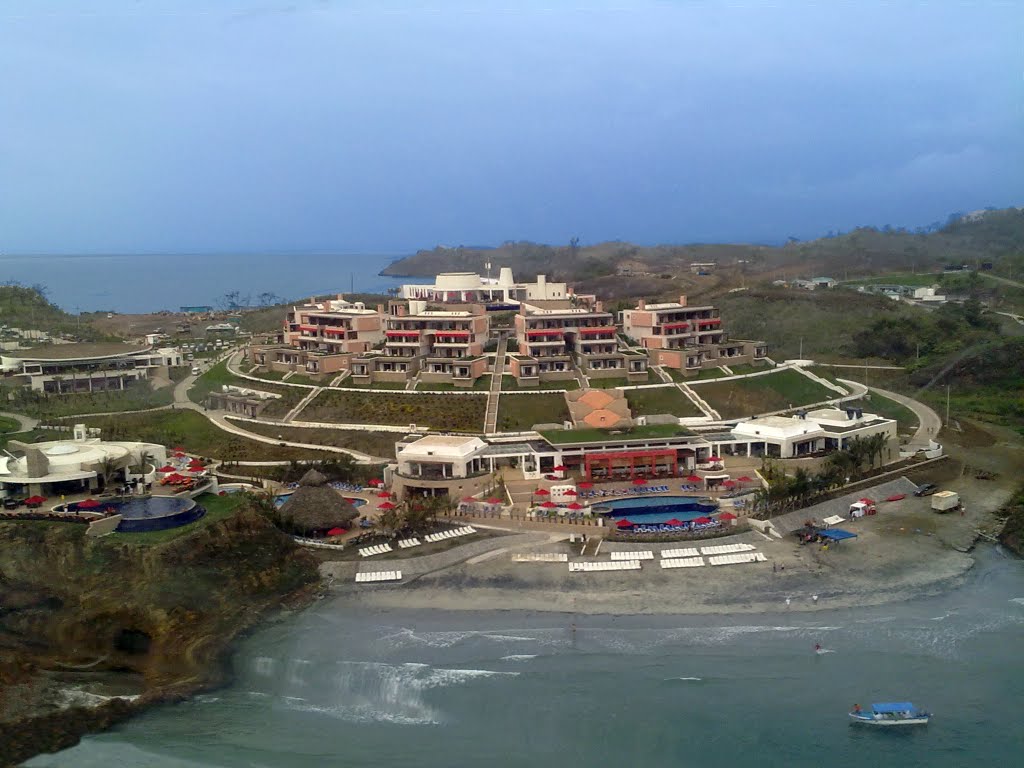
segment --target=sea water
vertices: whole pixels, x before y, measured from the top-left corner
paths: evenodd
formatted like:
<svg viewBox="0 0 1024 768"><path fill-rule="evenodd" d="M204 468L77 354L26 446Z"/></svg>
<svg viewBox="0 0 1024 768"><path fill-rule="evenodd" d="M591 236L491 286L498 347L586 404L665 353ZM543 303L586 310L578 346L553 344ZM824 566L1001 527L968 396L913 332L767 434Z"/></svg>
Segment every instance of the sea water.
<svg viewBox="0 0 1024 768"><path fill-rule="evenodd" d="M1021 704L1024 700L1024 563L986 549L964 587L904 604L859 609L738 616L593 616L507 612L372 611L340 599L326 599L286 623L271 626L248 639L235 656L235 683L225 689L152 711L108 733L88 737L74 749L30 761L29 766L251 767L544 766L921 766L1016 765L1024 754ZM935 713L927 728L882 732L848 724L847 711L856 703L908 699ZM816 654L815 643L832 652Z"/></svg>
<svg viewBox="0 0 1024 768"><path fill-rule="evenodd" d="M138 254L134 255L0 255L0 283L10 281L45 286L47 298L68 312L111 311L126 313L145 313L166 310L176 311L182 306L221 306L226 293L238 292L241 302L259 303L260 294L270 293L285 301L338 292L382 293L404 282L429 282L429 279L403 279L384 277L377 274L400 256L395 255L327 254Z"/></svg>

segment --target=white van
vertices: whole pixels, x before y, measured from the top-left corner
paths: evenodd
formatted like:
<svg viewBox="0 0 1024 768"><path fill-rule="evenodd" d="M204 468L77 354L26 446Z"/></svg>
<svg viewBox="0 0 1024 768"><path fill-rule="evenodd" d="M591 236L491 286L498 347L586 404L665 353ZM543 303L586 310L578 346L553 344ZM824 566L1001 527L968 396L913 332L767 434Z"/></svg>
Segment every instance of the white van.
<svg viewBox="0 0 1024 768"><path fill-rule="evenodd" d="M191 369L191 374L194 375L199 375L200 373L200 369L198 365L193 365Z"/></svg>

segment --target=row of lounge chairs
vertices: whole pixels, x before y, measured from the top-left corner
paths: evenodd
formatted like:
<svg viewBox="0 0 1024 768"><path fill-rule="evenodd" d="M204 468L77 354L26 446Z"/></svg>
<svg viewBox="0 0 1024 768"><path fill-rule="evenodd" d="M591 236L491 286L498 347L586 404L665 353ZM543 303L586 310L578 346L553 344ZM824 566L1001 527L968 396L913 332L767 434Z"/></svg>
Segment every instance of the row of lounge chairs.
<svg viewBox="0 0 1024 768"><path fill-rule="evenodd" d="M368 557L394 551L390 544L382 544L358 549L359 554L363 557Z"/></svg>
<svg viewBox="0 0 1024 768"><path fill-rule="evenodd" d="M735 543L737 544L718 545L701 547L701 554L706 555L719 555L743 552L747 552L755 550L754 545L743 543Z"/></svg>
<svg viewBox="0 0 1024 768"><path fill-rule="evenodd" d="M429 543L433 543L439 541L460 537L476 533L476 529L471 526L467 526L460 528L427 535L423 538Z"/></svg>
<svg viewBox="0 0 1024 768"><path fill-rule="evenodd" d="M767 562L765 554L756 552L746 552L708 557L706 561L704 557L673 558L665 558L660 561L660 565L664 569L699 567L709 564L713 566L750 563L755 562Z"/></svg>
<svg viewBox="0 0 1024 768"><path fill-rule="evenodd" d="M347 492L361 492L365 490L364 486L340 481L334 481L327 483L330 487L336 490ZM291 482L284 485L284 487L291 490L296 490L299 486L299 482Z"/></svg>
<svg viewBox="0 0 1024 768"><path fill-rule="evenodd" d="M422 542L417 538L413 537L408 539L399 540L398 543L399 547L403 549L422 545Z"/></svg>
<svg viewBox="0 0 1024 768"><path fill-rule="evenodd" d="M617 497L622 496L641 495L653 493L664 493L670 490L669 485L649 486L634 486L629 488L611 489L597 489L589 491L585 490L578 493L579 498Z"/></svg>
<svg viewBox="0 0 1024 768"><path fill-rule="evenodd" d="M512 556L512 562L541 562L545 563L556 562L568 562L568 554L564 553L514 553Z"/></svg>
<svg viewBox="0 0 1024 768"><path fill-rule="evenodd" d="M355 579L356 583L370 583L375 582L398 581L402 579L402 571L379 571L377 572L361 572L356 574Z"/></svg>
<svg viewBox="0 0 1024 768"><path fill-rule="evenodd" d="M601 572L614 571L641 570L641 564L639 560L626 560L624 561L598 562L568 562L569 572Z"/></svg>
<svg viewBox="0 0 1024 768"><path fill-rule="evenodd" d="M654 551L647 551L614 551L610 552L610 559L613 561L636 560L654 560Z"/></svg>

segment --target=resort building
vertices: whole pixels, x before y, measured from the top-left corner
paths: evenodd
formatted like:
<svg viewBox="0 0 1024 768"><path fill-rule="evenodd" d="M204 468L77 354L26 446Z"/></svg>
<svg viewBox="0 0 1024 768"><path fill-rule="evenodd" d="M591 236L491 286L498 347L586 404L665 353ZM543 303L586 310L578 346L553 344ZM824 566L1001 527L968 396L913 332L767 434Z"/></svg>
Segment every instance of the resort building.
<svg viewBox="0 0 1024 768"><path fill-rule="evenodd" d="M418 376L421 381L429 383L450 383L456 386L472 387L476 379L487 372L488 360L484 353L489 333L489 319L483 306L478 304L431 306L424 300L412 300L408 302L390 302L384 321L385 342L382 349L354 356L351 367L353 382L368 385L381 382L403 382Z"/></svg>
<svg viewBox="0 0 1024 768"><path fill-rule="evenodd" d="M52 497L95 491L114 482L122 483L129 475L129 468L140 464L142 458L148 456L146 469L139 477L151 483L156 467L166 462L167 456L165 446L140 442L108 442L89 436L84 425L75 425L73 439L26 444L12 439L0 459L0 489L4 495L30 495Z"/></svg>
<svg viewBox="0 0 1024 768"><path fill-rule="evenodd" d="M641 354L619 349L614 316L604 310L600 302L589 303L577 297L567 299L522 301L515 319L515 329L519 352L509 355L509 368L520 386L536 386L542 381L568 380L579 376L594 378L623 378L629 382L646 383L648 358Z"/></svg>
<svg viewBox="0 0 1024 768"><path fill-rule="evenodd" d="M765 416L740 422L731 430L731 440L718 442L718 448L727 454L777 458L798 458L847 448L854 438L864 439L880 433L886 436L886 452L881 458L883 463L899 458L897 423L893 420L856 409L824 408L803 412L796 416Z"/></svg>
<svg viewBox="0 0 1024 768"><path fill-rule="evenodd" d="M282 398L280 394L230 385L224 385L221 391L213 391L208 394L204 402L205 406L212 410L225 411L232 414L253 418L257 417L272 401Z"/></svg>
<svg viewBox="0 0 1024 768"><path fill-rule="evenodd" d="M15 350L0 357L0 368L6 376L20 377L35 391L53 394L88 393L124 389L127 384L157 376L169 379L167 368L183 365L181 350L171 347L157 348L119 343L72 343L37 347L32 349Z"/></svg>
<svg viewBox="0 0 1024 768"><path fill-rule="evenodd" d="M384 340L382 327L383 307L369 309L360 302L348 302L339 293L338 298L319 302L312 299L307 304L293 307L287 314L282 333L277 342L270 344L252 344L249 349L250 361L266 372L295 372L314 377L336 376L349 369L354 355L366 352Z"/></svg>
<svg viewBox="0 0 1024 768"><path fill-rule="evenodd" d="M711 305L689 306L685 294L676 302L648 304L641 299L636 308L621 312L623 332L648 351L651 363L678 370L687 375L696 375L703 369L730 365L753 364L761 361L768 355L766 342L730 339L723 328L719 310Z"/></svg>
<svg viewBox="0 0 1024 768"><path fill-rule="evenodd" d="M410 495L448 495L454 498L480 493L489 485L491 463L484 458L488 446L481 438L440 435L417 436L413 435L396 444L397 463L390 468L387 479L400 500Z"/></svg>
<svg viewBox="0 0 1024 768"><path fill-rule="evenodd" d="M440 273L432 285L410 284L401 286L401 296L406 299L423 300L442 303L471 304L475 303L504 308L513 308L523 301L533 299L566 299L571 293L565 282L548 282L545 275L538 275L534 283L515 282L511 268L502 267L496 279L482 277L478 273L468 272Z"/></svg>

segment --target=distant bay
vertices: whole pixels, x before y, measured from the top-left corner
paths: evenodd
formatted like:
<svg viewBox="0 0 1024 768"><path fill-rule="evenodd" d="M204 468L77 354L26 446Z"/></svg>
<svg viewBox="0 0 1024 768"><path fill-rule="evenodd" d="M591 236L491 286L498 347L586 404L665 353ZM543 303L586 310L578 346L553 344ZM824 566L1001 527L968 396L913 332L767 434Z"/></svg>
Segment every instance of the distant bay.
<svg viewBox="0 0 1024 768"><path fill-rule="evenodd" d="M242 299L248 297L255 306L262 294L273 294L281 300L293 300L316 294L341 293L382 293L406 280L379 276L379 271L400 258L401 254L321 254L234 254L14 255L0 256L0 282L15 281L29 286L38 284L46 287L47 298L68 312L113 311L124 313L143 313L199 305L218 306L226 294L237 291Z"/></svg>

